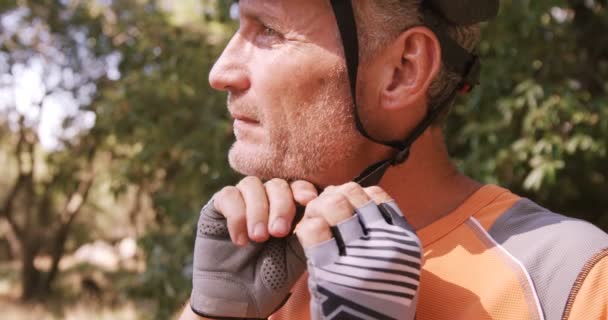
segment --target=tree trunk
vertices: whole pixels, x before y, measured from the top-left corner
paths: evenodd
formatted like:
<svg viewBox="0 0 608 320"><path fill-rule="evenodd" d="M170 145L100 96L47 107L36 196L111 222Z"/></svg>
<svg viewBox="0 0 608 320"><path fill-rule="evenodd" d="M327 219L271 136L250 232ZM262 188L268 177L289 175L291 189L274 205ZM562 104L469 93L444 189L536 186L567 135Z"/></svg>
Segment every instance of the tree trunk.
<svg viewBox="0 0 608 320"><path fill-rule="evenodd" d="M13 261L21 258L21 245L18 237L10 225L7 221L0 221L0 231L3 235L8 243L9 249L9 260Z"/></svg>
<svg viewBox="0 0 608 320"><path fill-rule="evenodd" d="M51 267L46 277L41 284L40 292L44 298L51 293L53 283L59 271L59 264L65 252L65 244L72 226L77 216L81 211L84 204L87 200L92 184L94 177L94 173L92 169L86 173L84 178L79 182L75 192L69 197L62 216L67 218L62 222L60 218L60 225L51 244ZM94 158L95 153L94 148L89 155L89 162Z"/></svg>
<svg viewBox="0 0 608 320"><path fill-rule="evenodd" d="M30 301L44 298L41 289L41 274L40 270L36 269L34 262L38 252L39 251L36 244L28 243L22 243L22 272L21 283L22 281L22 288L21 301Z"/></svg>
<svg viewBox="0 0 608 320"><path fill-rule="evenodd" d="M52 245L51 252L51 259L52 257L51 267L44 281L43 285L42 290L44 294L50 294L52 290L52 286L55 279L58 273L59 269L59 265L62 258L65 252L65 245L69 231L71 225L64 225L58 232Z"/></svg>

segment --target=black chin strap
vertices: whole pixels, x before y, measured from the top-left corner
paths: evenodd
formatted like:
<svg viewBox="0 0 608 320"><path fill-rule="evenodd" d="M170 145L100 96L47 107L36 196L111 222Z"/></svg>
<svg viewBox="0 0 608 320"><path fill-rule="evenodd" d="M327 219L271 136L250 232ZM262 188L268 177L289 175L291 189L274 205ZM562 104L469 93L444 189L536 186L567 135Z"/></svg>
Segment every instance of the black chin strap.
<svg viewBox="0 0 608 320"><path fill-rule="evenodd" d="M408 159L411 146L452 102L459 91L470 91L473 85L477 84L480 67L478 57L471 54L451 39L443 29L439 21L430 14L425 14L425 24L434 32L442 46L444 64L457 73L463 75L463 81L451 94L438 103L436 107L430 108L426 116L404 140L398 141L382 141L371 136L364 127L358 111L356 94L359 60L359 49L357 27L351 0L330 0L335 15L342 40L350 84L351 95L353 100L356 125L359 132L365 137L373 142L391 147L397 151L392 158L383 160L372 165L362 172L354 181L365 187L378 184L389 167L403 163Z"/></svg>
<svg viewBox="0 0 608 320"><path fill-rule="evenodd" d="M363 171L354 181L365 187L373 186L378 184L389 167L403 163L409 158L410 150L411 146L437 118L449 103L455 98L458 91L454 91L440 103L438 107L431 110L423 120L412 132L403 143L406 147L398 151L392 158L386 159L374 164Z"/></svg>

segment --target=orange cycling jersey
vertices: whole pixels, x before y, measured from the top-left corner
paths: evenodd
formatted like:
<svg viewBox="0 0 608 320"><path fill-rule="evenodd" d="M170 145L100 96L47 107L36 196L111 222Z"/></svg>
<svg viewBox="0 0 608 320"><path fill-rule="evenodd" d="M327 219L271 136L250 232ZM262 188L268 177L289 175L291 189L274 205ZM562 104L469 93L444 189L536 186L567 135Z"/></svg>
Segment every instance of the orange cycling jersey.
<svg viewBox="0 0 608 320"><path fill-rule="evenodd" d="M555 214L500 187L488 185L480 189L449 215L418 231L424 250L424 259L416 319L421 320L448 319L564 319L583 320L608 319L608 235L589 223ZM307 278L305 274L293 289L293 295L286 305L269 319L275 320L289 320L310 319Z"/></svg>

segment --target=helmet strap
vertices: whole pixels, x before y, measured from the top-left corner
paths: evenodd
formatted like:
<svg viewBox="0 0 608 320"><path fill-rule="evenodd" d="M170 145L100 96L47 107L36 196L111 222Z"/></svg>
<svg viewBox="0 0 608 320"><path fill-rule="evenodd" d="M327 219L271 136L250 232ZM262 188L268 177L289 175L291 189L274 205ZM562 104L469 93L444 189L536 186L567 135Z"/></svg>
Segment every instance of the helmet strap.
<svg viewBox="0 0 608 320"><path fill-rule="evenodd" d="M354 116L357 128L361 135L373 142L394 148L396 152L391 158L380 161L370 166L353 180L365 187L379 184L388 167L404 163L409 157L411 145L433 124L437 118L454 100L458 92L468 92L474 85L478 83L480 66L478 57L470 53L451 39L438 19L428 10L424 10L425 23L436 35L442 47L442 59L445 65L453 71L463 75L463 80L453 92L437 104L435 108L431 106L425 117L403 141L382 141L371 136L367 131L361 120L357 103L357 85L359 61L359 47L357 27L351 0L330 0L341 36L350 84L350 88L354 109Z"/></svg>

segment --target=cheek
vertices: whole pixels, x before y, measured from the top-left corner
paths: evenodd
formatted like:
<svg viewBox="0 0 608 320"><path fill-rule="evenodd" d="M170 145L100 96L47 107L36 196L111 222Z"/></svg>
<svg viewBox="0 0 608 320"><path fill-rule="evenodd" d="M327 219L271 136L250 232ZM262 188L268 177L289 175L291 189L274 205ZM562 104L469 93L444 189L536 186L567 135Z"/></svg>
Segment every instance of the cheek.
<svg viewBox="0 0 608 320"><path fill-rule="evenodd" d="M311 108L319 107L320 100L327 99L327 94L338 95L341 80L340 71L341 61L333 55L321 49L315 47L307 51L295 50L285 53L275 59L270 73L273 81L278 82L272 85L275 91L279 107L290 113L295 113L299 115Z"/></svg>
<svg viewBox="0 0 608 320"><path fill-rule="evenodd" d="M312 109L327 108L332 101L327 101L330 96L340 96L343 92L343 88L348 86L341 82L346 81L346 73L341 60L334 54L315 46L311 46L304 49L287 48L261 51L252 68L252 90L255 95L255 100L259 105L257 106L267 124L273 126L278 126L297 123L311 116Z"/></svg>
<svg viewBox="0 0 608 320"><path fill-rule="evenodd" d="M282 118L285 98L293 94L290 90L292 80L290 75L294 72L293 67L285 58L271 51L264 51L259 53L259 58L252 68L252 80L251 93L255 102L260 117L266 128L275 126Z"/></svg>

